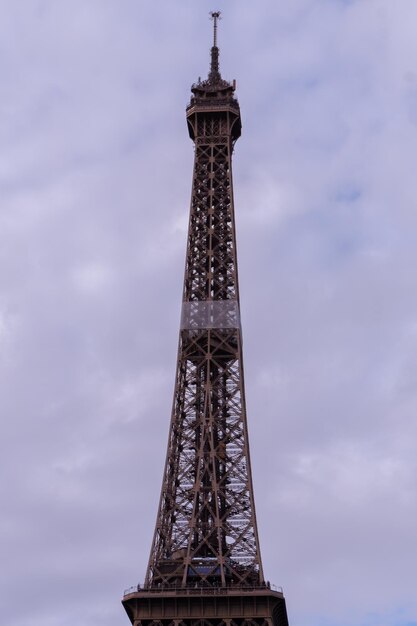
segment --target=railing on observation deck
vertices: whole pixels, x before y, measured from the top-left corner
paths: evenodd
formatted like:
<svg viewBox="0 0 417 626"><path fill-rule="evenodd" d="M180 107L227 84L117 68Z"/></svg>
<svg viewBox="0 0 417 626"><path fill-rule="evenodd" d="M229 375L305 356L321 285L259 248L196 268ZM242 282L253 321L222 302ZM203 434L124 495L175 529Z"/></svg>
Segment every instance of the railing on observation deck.
<svg viewBox="0 0 417 626"><path fill-rule="evenodd" d="M212 586L190 586L182 587L174 585L166 585L159 587L153 587L145 588L140 585L129 587L131 588L125 590L123 596L125 597L134 593L161 594L169 592L174 592L179 595L226 595L231 592L254 592L266 590L271 590L283 593L282 587L266 583L262 585L252 586L243 585L239 586L216 587Z"/></svg>
<svg viewBox="0 0 417 626"><path fill-rule="evenodd" d="M202 107L212 108L213 106L217 107L222 106L226 106L239 110L239 105L236 99L228 98L201 98L191 97L190 103L186 109L187 111L195 106Z"/></svg>

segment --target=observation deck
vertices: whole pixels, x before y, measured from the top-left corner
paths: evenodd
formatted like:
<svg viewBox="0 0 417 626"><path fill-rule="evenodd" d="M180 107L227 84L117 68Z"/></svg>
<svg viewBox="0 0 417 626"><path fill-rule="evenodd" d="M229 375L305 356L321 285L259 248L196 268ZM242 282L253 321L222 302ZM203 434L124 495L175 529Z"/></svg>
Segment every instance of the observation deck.
<svg viewBox="0 0 417 626"><path fill-rule="evenodd" d="M288 626L288 620L284 596L281 588L273 588L267 584L254 587L240 586L216 587L212 586L184 587L174 587L164 586L152 588L133 587L125 591L122 603L133 624L140 623L145 624L158 622L163 625L178 621L191 620L202 620L227 622L227 620L248 620L254 623L258 623L268 615L272 617L273 626Z"/></svg>

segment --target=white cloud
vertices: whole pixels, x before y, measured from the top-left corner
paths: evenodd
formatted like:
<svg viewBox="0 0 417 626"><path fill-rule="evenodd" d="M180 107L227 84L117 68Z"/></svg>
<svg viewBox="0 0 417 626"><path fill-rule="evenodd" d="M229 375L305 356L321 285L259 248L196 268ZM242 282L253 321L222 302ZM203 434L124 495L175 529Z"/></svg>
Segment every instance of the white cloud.
<svg viewBox="0 0 417 626"><path fill-rule="evenodd" d="M92 262L85 264L74 269L72 274L75 285L76 288L82 292L89 293L99 292L109 284L113 279L113 274L111 269L102 263L92 261Z"/></svg>

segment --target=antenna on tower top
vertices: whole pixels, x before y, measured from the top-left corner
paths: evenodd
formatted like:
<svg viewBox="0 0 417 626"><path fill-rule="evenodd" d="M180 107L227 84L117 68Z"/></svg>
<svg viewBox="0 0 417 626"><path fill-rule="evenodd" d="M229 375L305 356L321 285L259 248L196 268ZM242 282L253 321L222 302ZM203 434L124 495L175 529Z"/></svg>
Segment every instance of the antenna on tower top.
<svg viewBox="0 0 417 626"><path fill-rule="evenodd" d="M209 81L213 84L219 82L221 78L219 70L219 51L217 45L217 23L220 18L221 12L219 11L213 11L209 13L214 23L213 44L211 51L211 63L209 77Z"/></svg>
<svg viewBox="0 0 417 626"><path fill-rule="evenodd" d="M213 20L214 24L214 32L213 43L213 47L217 47L217 21L222 18L221 17L221 12L219 11L214 11L210 12L211 19Z"/></svg>

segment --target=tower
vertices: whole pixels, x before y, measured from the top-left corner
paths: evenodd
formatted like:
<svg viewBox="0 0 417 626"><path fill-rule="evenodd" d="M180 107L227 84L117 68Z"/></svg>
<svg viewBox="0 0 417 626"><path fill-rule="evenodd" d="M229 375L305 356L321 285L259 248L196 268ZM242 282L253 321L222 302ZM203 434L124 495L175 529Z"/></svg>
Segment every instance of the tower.
<svg viewBox="0 0 417 626"><path fill-rule="evenodd" d="M274 591L264 579L258 537L253 494L245 404L232 175L232 152L241 132L240 108L234 94L236 85L221 78L217 42L218 12L213 12L214 36L208 78L193 85L191 101L186 111L189 134L195 145L195 154L177 366L168 448L155 530L144 586L125 592L123 603L132 625L139 626L288 626L285 601L282 591Z"/></svg>

